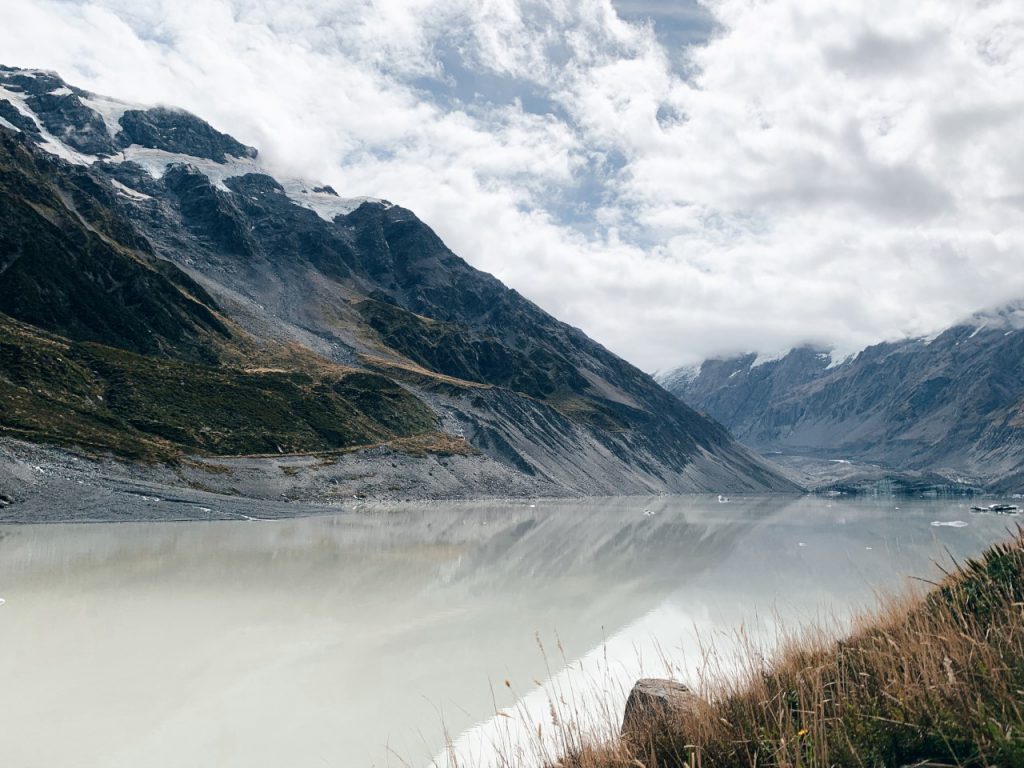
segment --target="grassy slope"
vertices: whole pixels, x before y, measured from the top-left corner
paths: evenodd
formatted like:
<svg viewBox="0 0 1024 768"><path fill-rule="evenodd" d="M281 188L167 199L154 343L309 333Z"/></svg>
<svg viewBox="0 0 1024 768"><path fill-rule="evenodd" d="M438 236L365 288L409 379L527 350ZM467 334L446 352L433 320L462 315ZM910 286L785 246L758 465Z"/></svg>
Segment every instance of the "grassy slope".
<svg viewBox="0 0 1024 768"><path fill-rule="evenodd" d="M168 460L188 452L224 455L337 451L395 441L406 450L468 451L437 431L437 418L424 403L386 376L339 367L302 348L263 347L220 314L212 298L172 264L153 257L149 243L136 232L110 189L86 169L76 168L30 148L21 137L0 128L0 354L0 434L112 452L133 459Z"/></svg>
<svg viewBox="0 0 1024 768"><path fill-rule="evenodd" d="M214 366L145 356L90 342L71 342L0 315L0 434L81 446L141 459L168 459L184 451L221 455L334 451L396 439L437 435L434 413L410 393L383 376L325 365L258 369L227 365Z"/></svg>
<svg viewBox="0 0 1024 768"><path fill-rule="evenodd" d="M794 768L913 766L1024 766L1024 537L1019 533L1010 543L993 547L980 560L967 562L925 597L896 602L840 643L813 637L791 645L772 663L752 659L742 679L718 685L692 710L644 725L632 742L576 749L559 763L565 768L672 767L735 768L753 766L784 766Z"/></svg>
<svg viewBox="0 0 1024 768"><path fill-rule="evenodd" d="M465 327L421 317L389 303L365 299L358 306L359 314L378 335L382 343L411 364L403 366L405 376L411 380L413 367L429 373L435 381L446 380L463 388L468 386L503 387L543 401L574 422L610 432L627 432L630 427L627 419L610 404L600 399L581 395L588 385L570 361L541 348L526 354L509 348L494 338L477 338Z"/></svg>
<svg viewBox="0 0 1024 768"><path fill-rule="evenodd" d="M47 331L77 341L93 341L143 354L212 363L218 359L217 348L232 336L208 294L173 265L151 257L149 245L118 212L114 194L84 170L63 163L23 144L16 135L0 130L0 312Z"/></svg>

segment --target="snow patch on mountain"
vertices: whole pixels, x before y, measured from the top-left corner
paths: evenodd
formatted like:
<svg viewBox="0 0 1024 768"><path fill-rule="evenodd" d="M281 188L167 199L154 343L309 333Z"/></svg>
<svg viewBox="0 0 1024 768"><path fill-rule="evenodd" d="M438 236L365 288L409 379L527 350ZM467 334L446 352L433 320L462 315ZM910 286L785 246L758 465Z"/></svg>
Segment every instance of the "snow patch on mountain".
<svg viewBox="0 0 1024 768"><path fill-rule="evenodd" d="M832 370L844 365L854 359L857 353L855 352L851 352L847 354L838 353L834 351L829 354L829 363L826 367L826 370Z"/></svg>
<svg viewBox="0 0 1024 768"><path fill-rule="evenodd" d="M272 173L253 159L231 157L224 163L193 156L135 145L131 145L122 151L122 160L135 162L142 167L154 178L160 179L170 166L176 164L186 164L197 168L217 189L230 192L225 180L249 174L260 174L273 177ZM390 207L390 203L375 198L365 197L342 198L328 192L312 192L312 185L300 179L282 179L274 177L280 183L289 199L296 204L313 211L324 220L331 222L339 215L347 215L366 202L378 202Z"/></svg>
<svg viewBox="0 0 1024 768"><path fill-rule="evenodd" d="M750 367L753 368L759 367L768 363L779 361L788 354L788 350L775 353L758 353Z"/></svg>
<svg viewBox="0 0 1024 768"><path fill-rule="evenodd" d="M40 148L73 164L80 165L90 165L100 159L93 155L86 155L72 148L51 134L28 105L23 95L16 91L0 85L0 98L8 101L23 115L32 120L38 129L41 140L39 144Z"/></svg>
<svg viewBox="0 0 1024 768"><path fill-rule="evenodd" d="M215 187L224 191L230 191L225 183L226 179L251 173L266 174L265 170L252 159L231 157L227 162L221 163L212 160L179 153L174 153L133 144L122 150L122 160L136 163L149 173L154 179L161 179L170 165L181 164L189 165L196 168L207 177Z"/></svg>
<svg viewBox="0 0 1024 768"><path fill-rule="evenodd" d="M313 211L324 220L329 221L340 215L347 215L366 202L380 203L391 208L391 203L377 198L367 197L342 198L331 193L312 191L306 182L295 179L278 180L289 198L297 204Z"/></svg>
<svg viewBox="0 0 1024 768"><path fill-rule="evenodd" d="M44 130L41 122L27 104L23 95L17 91L0 85L0 99L7 100L24 116L32 120L33 122L41 131Z"/></svg>
<svg viewBox="0 0 1024 768"><path fill-rule="evenodd" d="M973 331L967 338L969 340L975 338L983 329L987 327L988 323L983 323L976 327Z"/></svg>
<svg viewBox="0 0 1024 768"><path fill-rule="evenodd" d="M124 113L131 109L146 109L144 106L116 100L90 93L89 95L79 97L82 104L97 113L103 120L109 134L113 139L122 129L120 120Z"/></svg>
<svg viewBox="0 0 1024 768"><path fill-rule="evenodd" d="M128 197L137 201L148 200L152 199L150 196L129 187L116 179L110 179L110 183L121 193Z"/></svg>
<svg viewBox="0 0 1024 768"><path fill-rule="evenodd" d="M141 166L154 178L160 179L170 165L182 163L195 167L218 189L229 192L225 180L247 174L262 174L275 178L285 190L285 194L296 204L312 211L326 221L333 221L338 215L347 215L366 202L376 202L392 207L387 201L365 196L349 198L340 197L306 180L294 178L280 179L252 158L228 156L224 163L190 155L135 145L130 145L115 156L103 159L111 163L131 161ZM48 152L77 165L91 165L102 158L77 151L49 132L28 104L24 95L15 89L0 86L0 99L6 99L22 114L31 120L39 130L40 147ZM146 106L122 101L95 94L80 92L79 99L83 105L94 112L102 119L111 138L115 138L122 130L121 119L128 110L147 110ZM119 191L137 200L146 199L144 195L123 185L118 185ZM70 95L76 92L65 86L52 90L51 95ZM8 121L0 117L0 126L13 130L20 130ZM33 77L38 73L22 70L18 74Z"/></svg>

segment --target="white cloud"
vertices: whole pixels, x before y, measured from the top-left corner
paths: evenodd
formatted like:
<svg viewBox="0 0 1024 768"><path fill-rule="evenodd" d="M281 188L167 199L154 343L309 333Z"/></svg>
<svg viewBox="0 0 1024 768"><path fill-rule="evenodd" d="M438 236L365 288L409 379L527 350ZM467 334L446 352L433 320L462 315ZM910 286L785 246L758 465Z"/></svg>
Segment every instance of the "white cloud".
<svg viewBox="0 0 1024 768"><path fill-rule="evenodd" d="M2 63L53 68L78 85L124 99L180 104L260 149L273 166L329 182L345 194L382 196L412 208L461 255L648 370L732 350L778 351L806 340L850 350L881 339L932 331L979 308L1024 296L1024 143L1024 7L1016 0L988 1L707 0L718 27L708 43L679 55L664 48L651 25L624 23L608 0L201 0L5 0L0 15Z"/></svg>

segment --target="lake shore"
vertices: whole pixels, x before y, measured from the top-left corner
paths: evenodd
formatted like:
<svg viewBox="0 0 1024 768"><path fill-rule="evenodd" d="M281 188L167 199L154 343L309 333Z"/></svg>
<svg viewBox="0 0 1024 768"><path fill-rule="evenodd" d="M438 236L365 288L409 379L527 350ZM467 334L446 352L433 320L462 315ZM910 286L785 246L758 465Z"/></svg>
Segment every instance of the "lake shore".
<svg viewBox="0 0 1024 768"><path fill-rule="evenodd" d="M214 460L196 458L175 464L148 465L124 462L108 457L88 457L69 450L0 438L0 492L12 498L13 503L0 509L0 521L11 523L102 522L192 520L273 519L343 513L373 505L458 500L503 500L571 497L557 485L528 477L481 456L411 455L388 449L375 449L339 457L303 456L218 458Z"/></svg>
<svg viewBox="0 0 1024 768"><path fill-rule="evenodd" d="M223 457L189 456L167 463L137 462L0 436L0 492L15 503L0 502L0 522L98 522L235 519L274 519L340 513L373 505L450 501L509 501L529 499L577 499L679 495L647 482L639 473L632 484L614 489L587 482L582 474L564 482L524 472L479 453L435 453L387 444L339 453ZM708 476L697 462L685 472L694 489L680 495L733 493ZM799 496L798 484L768 495Z"/></svg>
<svg viewBox="0 0 1024 768"><path fill-rule="evenodd" d="M342 754L352 766L388 764L387 746L412 765L427 765L451 735L473 755L495 732L473 730L493 716L496 729L518 721L495 715L496 707L514 715L521 703L538 704L538 722L548 722L546 691L535 683L565 673L576 686L579 663L605 660L626 690L638 676L662 671L655 646L694 658L698 636L730 631L758 616L800 621L824 607L844 614L870 600L874 588L897 588L909 574L934 578L936 558L973 556L1004 536L1006 519L971 513L958 503L869 499L832 500L813 496L735 497L727 504L707 495L592 499L389 503L269 521L126 522L116 525L0 525L0 631L5 647L0 664L11 737L0 744L0 762L13 765L152 766L199 764L227 743L232 748L219 763L227 768L313 767ZM957 519L970 522L962 528L932 526ZM538 647L538 635L550 653L551 669Z"/></svg>
<svg viewBox="0 0 1024 768"><path fill-rule="evenodd" d="M1024 620L1020 608L1024 600L1024 530L1018 527L1011 541L989 547L981 557L961 563L926 594L908 594L886 600L878 611L856 621L851 634L836 642L827 629L796 630L771 661L752 647L739 675L726 678L710 673L698 691L647 680L623 720L621 736L595 746L570 729L564 736L565 752L556 763L565 768L615 768L628 765L668 768L742 768L760 764L812 768L853 765L933 766L956 765L1020 765L1024 759L1024 714L1019 703L1024 680ZM656 690L656 698L642 692Z"/></svg>

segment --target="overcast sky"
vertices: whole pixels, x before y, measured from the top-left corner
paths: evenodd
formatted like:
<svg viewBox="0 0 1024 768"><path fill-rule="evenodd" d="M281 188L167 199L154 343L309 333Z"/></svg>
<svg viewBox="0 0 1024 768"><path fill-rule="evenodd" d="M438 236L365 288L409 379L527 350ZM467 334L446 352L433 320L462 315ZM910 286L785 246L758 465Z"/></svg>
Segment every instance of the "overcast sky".
<svg viewBox="0 0 1024 768"><path fill-rule="evenodd" d="M977 309L1024 297L1024 7L1020 0L616 0L1 0L0 62L55 69L75 85L129 100L183 106L259 149L270 167L331 183L342 194L380 196L413 209L459 254L647 370L662 369L718 353L776 352L802 342L832 345L845 353L879 340L930 333Z"/></svg>

